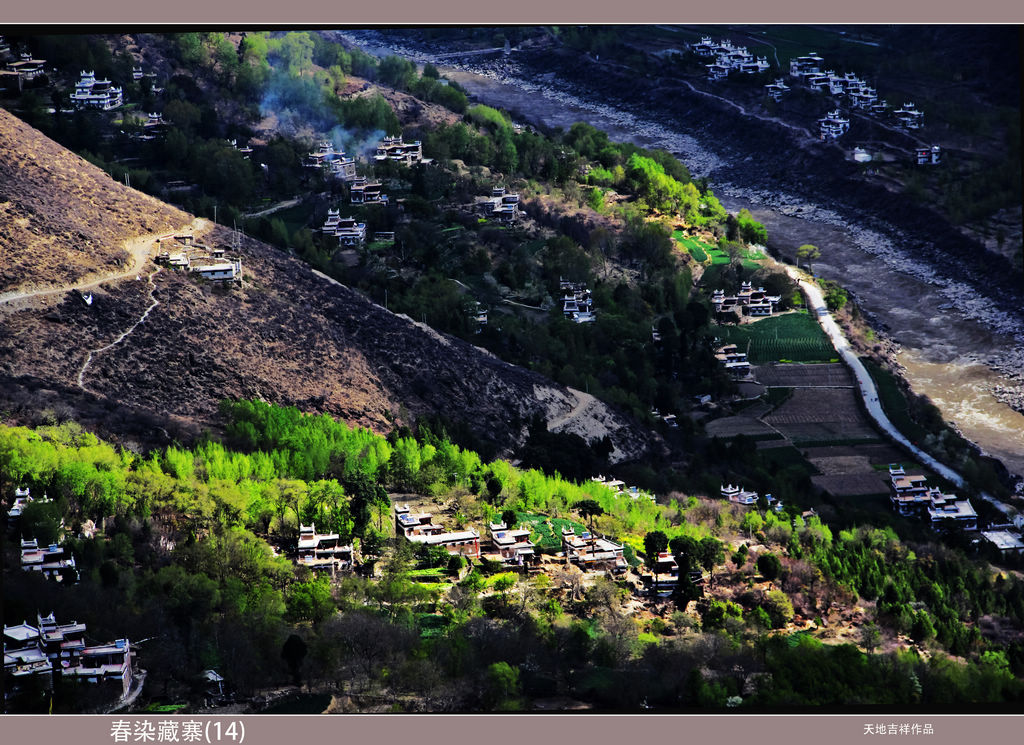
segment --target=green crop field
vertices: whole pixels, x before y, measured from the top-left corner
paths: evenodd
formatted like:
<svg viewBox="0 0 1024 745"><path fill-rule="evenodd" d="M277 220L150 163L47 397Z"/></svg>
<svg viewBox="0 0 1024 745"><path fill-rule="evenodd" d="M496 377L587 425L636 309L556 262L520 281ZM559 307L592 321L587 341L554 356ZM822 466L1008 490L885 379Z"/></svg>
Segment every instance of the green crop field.
<svg viewBox="0 0 1024 745"><path fill-rule="evenodd" d="M714 326L714 332L723 344L734 343L742 350L749 346L748 358L753 365L786 360L796 362L817 362L834 360L837 355L829 340L815 320L808 313L788 313L763 319L751 324L736 326Z"/></svg>
<svg viewBox="0 0 1024 745"><path fill-rule="evenodd" d="M706 262L708 258L708 252L715 250L714 247L704 242L692 237L684 237L682 230L674 230L673 237L683 248L687 250L690 254L697 262L702 263Z"/></svg>
<svg viewBox="0 0 1024 745"><path fill-rule="evenodd" d="M527 527L534 533L538 534L537 549L559 551L562 545L561 532L563 527L570 527L580 532L586 529L581 522L559 518L550 518L545 515L522 513L517 513L520 527ZM550 521L551 527L547 526Z"/></svg>

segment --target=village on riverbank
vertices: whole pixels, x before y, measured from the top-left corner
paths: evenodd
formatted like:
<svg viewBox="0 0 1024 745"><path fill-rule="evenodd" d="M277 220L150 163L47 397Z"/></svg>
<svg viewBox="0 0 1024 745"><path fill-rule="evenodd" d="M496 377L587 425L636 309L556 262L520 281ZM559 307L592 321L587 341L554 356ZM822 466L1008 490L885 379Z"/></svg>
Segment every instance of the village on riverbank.
<svg viewBox="0 0 1024 745"><path fill-rule="evenodd" d="M621 142L582 120L559 131L472 97L443 67L363 52L313 32L218 33L130 39L120 64L154 71L170 100L140 80L126 85L120 104L77 113L32 108L20 89L4 100L33 124L0 110L0 142L15 155L0 167L14 188L3 250L34 273L32 286L12 271L0 272L0 304L11 333L0 335L5 412L0 428L0 496L6 516L5 559L5 707L11 710L275 711L278 704L319 712L715 709L846 703L852 689L867 702L908 705L935 699L1016 701L1021 694L1024 617L1022 482L962 435L901 370L897 337L869 314L870 298L828 277L842 250L817 236L780 247L752 201L732 210L725 189L666 149ZM44 135L71 140L71 114L112 135L87 160ZM58 191L72 204L116 204L117 219L91 222L92 208L31 211ZM165 104L158 135L122 115L136 99ZM768 58L729 44L739 75L761 75ZM522 48L507 38L479 52L509 60ZM49 38L28 39L35 56L63 59ZM675 132L623 116L642 138ZM262 87L276 91L259 110L243 108ZM802 679L804 670L828 671L826 684ZM46 639L63 633L69 659ZM818 157L828 145L812 138L805 151Z"/></svg>

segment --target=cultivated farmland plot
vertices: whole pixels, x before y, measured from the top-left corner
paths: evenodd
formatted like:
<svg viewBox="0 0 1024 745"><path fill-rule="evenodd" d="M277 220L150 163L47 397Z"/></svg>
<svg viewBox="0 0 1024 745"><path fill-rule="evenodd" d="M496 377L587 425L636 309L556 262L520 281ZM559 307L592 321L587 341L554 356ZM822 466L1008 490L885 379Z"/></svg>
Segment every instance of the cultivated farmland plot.
<svg viewBox="0 0 1024 745"><path fill-rule="evenodd" d="M739 435L753 436L776 435L776 431L759 420L746 416L732 416L718 419L708 422L705 427L705 431L710 437L729 438Z"/></svg>
<svg viewBox="0 0 1024 745"><path fill-rule="evenodd" d="M752 323L738 326L715 326L714 331L723 344L734 343L742 350L749 346L748 358L753 365L785 360L796 362L823 362L836 359L837 355L830 342L815 320L804 312L784 314L762 319Z"/></svg>
<svg viewBox="0 0 1024 745"><path fill-rule="evenodd" d="M877 437L875 430L869 425L857 405L856 394L852 388L795 388L792 396L763 420L791 439L798 441L819 441L823 442L873 438Z"/></svg>
<svg viewBox="0 0 1024 745"><path fill-rule="evenodd" d="M841 363L830 363L809 365L797 364L772 363L758 366L753 369L754 377L763 385L769 387L790 387L795 388L806 387L853 386L853 377L847 367Z"/></svg>
<svg viewBox="0 0 1024 745"><path fill-rule="evenodd" d="M876 473L835 474L831 475L811 475L812 484L836 496L862 496L880 494L884 494L888 492L887 482L882 478Z"/></svg>

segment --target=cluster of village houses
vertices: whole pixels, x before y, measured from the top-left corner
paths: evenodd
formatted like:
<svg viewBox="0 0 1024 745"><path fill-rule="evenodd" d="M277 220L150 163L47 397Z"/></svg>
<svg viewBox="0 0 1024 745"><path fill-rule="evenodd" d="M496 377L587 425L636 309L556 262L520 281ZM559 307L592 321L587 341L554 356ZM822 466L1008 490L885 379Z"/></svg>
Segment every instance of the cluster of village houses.
<svg viewBox="0 0 1024 745"><path fill-rule="evenodd" d="M57 543L40 546L35 538L21 539L20 546L21 550L20 563L22 570L40 572L44 577L60 582L76 582L78 578L74 557L65 553L64 548ZM34 500L28 487L19 487L15 490L14 499L11 507L7 512L9 526L16 525L24 509L31 503L46 504L52 501L45 494L41 500Z"/></svg>
<svg viewBox="0 0 1024 745"><path fill-rule="evenodd" d="M925 476L917 474L907 474L900 464L889 464L890 486L890 499L894 510L902 516L927 517L935 530L946 530L953 528L971 531L978 529L978 520L976 511L968 499L943 493L938 486L928 486Z"/></svg>
<svg viewBox="0 0 1024 745"><path fill-rule="evenodd" d="M737 72L743 74L758 74L771 69L766 57L756 57L748 51L746 47L732 44L729 40L723 39L715 43L710 36L704 36L700 42L691 47L692 51L700 57L713 58L714 62L706 65L709 79L714 80L724 79L732 72Z"/></svg>
<svg viewBox="0 0 1024 745"><path fill-rule="evenodd" d="M978 531L978 516L969 499L943 493L939 487L928 485L925 476L918 474L907 474L901 464L889 464L891 505L898 514L909 517L927 518L935 531L947 531L953 529L968 531ZM1017 514L1013 522L990 525L988 530L980 531L980 538L1004 555L1024 555L1024 543L1021 532L1024 528L1024 515Z"/></svg>
<svg viewBox="0 0 1024 745"><path fill-rule="evenodd" d="M395 535L413 544L444 548L449 554L474 559L485 559L530 570L537 569L539 558L529 529L510 527L501 522L489 523L486 538L482 538L478 530L471 528L451 530L436 522L433 513L412 511L408 505L395 505ZM585 570L625 572L628 568L623 545L586 531L577 532L574 528L567 527L562 529L562 556L566 563L574 564ZM300 526L297 563L311 568L333 572L353 569L353 545L342 543L337 533L318 533L314 525ZM653 495L614 479L607 480L599 476L592 480L609 487L619 496L629 496L633 499L654 499Z"/></svg>
<svg viewBox="0 0 1024 745"><path fill-rule="evenodd" d="M23 689L28 681L32 680L34 690L53 690L54 677L101 685L110 689L111 695L123 700L130 692L133 680L132 649L129 639L117 639L106 643L90 644L86 642L86 624L75 622L59 624L52 613L47 616L37 615L36 624L27 622L10 626L4 625L4 691L5 705Z"/></svg>
<svg viewBox="0 0 1024 745"><path fill-rule="evenodd" d="M349 184L349 203L353 205L388 205L389 197L383 190L383 184L378 181L370 181L364 176L357 175L355 159L345 154L344 150L337 150L330 141L322 141L315 152L309 153L303 165L308 168L320 170L326 175ZM322 234L336 237L341 247L358 247L367 241L366 225L353 217L342 217L340 208L330 208L321 230ZM423 157L421 141L404 142L402 136L386 137L378 143L374 157L375 162L396 162L408 165L431 162ZM394 231L376 232L372 238L376 241L394 241Z"/></svg>
<svg viewBox="0 0 1024 745"><path fill-rule="evenodd" d="M26 682L32 679L32 690L53 690L54 674L86 683L104 684L113 688L112 693L122 698L128 694L132 682L131 647L127 638L100 644L87 644L85 640L86 625L81 623L58 624L52 613L45 617L39 615L34 625L28 622L4 627L4 706L23 689ZM78 576L74 558L57 543L41 547L34 538L20 540L21 551L20 566L23 571L37 572L56 582L77 582ZM51 502L48 498L34 499L28 487L18 487L7 513L9 527L16 528L27 505Z"/></svg>
<svg viewBox="0 0 1024 745"><path fill-rule="evenodd" d="M163 250L155 259L156 263L181 271L187 271L205 280L226 283L243 281L242 259L237 256L229 257L225 255L226 249L222 247L210 247L196 243L191 233L184 233L179 235L169 234L158 239L158 243L173 240L173 245Z"/></svg>
<svg viewBox="0 0 1024 745"><path fill-rule="evenodd" d="M789 75L810 90L825 93L848 103L851 108L880 117L888 114L890 110L888 103L880 99L876 89L854 73L837 74L834 70L825 69L824 58L814 52L790 60ZM722 80L732 73L755 74L767 71L771 67L764 57L755 58L745 47L735 45L724 39L716 43L708 35L690 48L696 55L706 58L714 58L716 62L705 65L710 80ZM819 138L823 141L837 140L848 132L851 121L836 107L818 120ZM891 112L897 125L909 131L919 130L923 127L924 114L910 102L905 102L902 107ZM919 165L937 165L941 159L941 148L936 145L915 148L915 162ZM791 89L781 77L764 86L768 96L777 103ZM864 162L870 160L870 156L862 150L857 160Z"/></svg>
<svg viewBox="0 0 1024 745"><path fill-rule="evenodd" d="M876 90L853 73L838 75L832 70L823 70L824 59L814 52L790 60L790 76L798 79L811 90L826 93L838 99L848 101L851 108L879 117L885 116L889 111L889 104L884 100L880 100ZM837 140L849 130L850 122L837 107L818 120L819 128L819 138L823 141ZM912 102L905 102L901 108L892 111L892 116L897 125L909 131L919 130L923 127L924 115ZM915 147L915 162L919 165L938 165L941 161L941 148L937 145ZM780 79L765 87L769 96L777 101L788 88ZM860 162L868 162L872 157L859 147L854 153L854 159Z"/></svg>
<svg viewBox="0 0 1024 745"><path fill-rule="evenodd" d="M759 492L746 490L737 485L726 484L722 484L720 490L721 497L730 502L744 506L752 506L757 504L760 498ZM783 505L782 501L775 498L769 493L765 493L764 498L769 508L780 513L783 509Z"/></svg>

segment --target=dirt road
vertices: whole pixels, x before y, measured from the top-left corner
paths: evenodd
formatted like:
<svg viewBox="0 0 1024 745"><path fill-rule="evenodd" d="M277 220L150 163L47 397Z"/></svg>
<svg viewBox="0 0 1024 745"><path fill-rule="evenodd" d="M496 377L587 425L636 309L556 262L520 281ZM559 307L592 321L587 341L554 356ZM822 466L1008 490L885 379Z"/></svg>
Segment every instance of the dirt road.
<svg viewBox="0 0 1024 745"><path fill-rule="evenodd" d="M66 293L75 290L87 290L107 282L139 276L140 271L155 251L157 241L170 235L190 231L197 237L206 233L212 228L212 222L203 218L195 218L191 223L163 236L141 236L125 241L124 248L130 253L132 264L124 271L99 277L91 277L69 285L18 290L0 294L0 306L23 307L27 301L38 298Z"/></svg>

